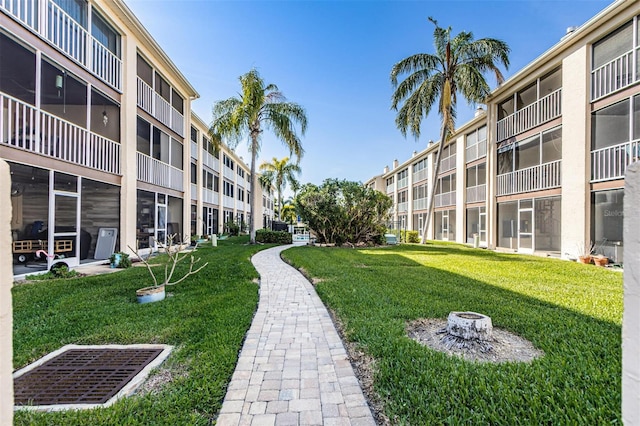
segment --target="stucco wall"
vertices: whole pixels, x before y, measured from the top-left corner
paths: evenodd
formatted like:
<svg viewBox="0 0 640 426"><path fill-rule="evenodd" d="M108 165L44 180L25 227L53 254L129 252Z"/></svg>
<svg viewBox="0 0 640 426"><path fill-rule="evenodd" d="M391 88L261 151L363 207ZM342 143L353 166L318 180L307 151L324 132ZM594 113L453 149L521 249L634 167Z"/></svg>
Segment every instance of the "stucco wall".
<svg viewBox="0 0 640 426"><path fill-rule="evenodd" d="M640 357L640 270L640 230L640 187L640 162L636 162L625 172L624 219L624 249L625 253L624 276L624 308L622 334L622 347L623 351L622 366L623 371L622 384L622 411L624 425L640 425L640 365L638 361Z"/></svg>
<svg viewBox="0 0 640 426"><path fill-rule="evenodd" d="M11 220L11 208L0 208L0 271L5 271L0 276L0 425L12 425L13 413L12 342L12 301L11 296L12 274L6 272L12 270L11 242L10 224ZM0 206L11 206L10 195L11 182L8 163L0 159Z"/></svg>

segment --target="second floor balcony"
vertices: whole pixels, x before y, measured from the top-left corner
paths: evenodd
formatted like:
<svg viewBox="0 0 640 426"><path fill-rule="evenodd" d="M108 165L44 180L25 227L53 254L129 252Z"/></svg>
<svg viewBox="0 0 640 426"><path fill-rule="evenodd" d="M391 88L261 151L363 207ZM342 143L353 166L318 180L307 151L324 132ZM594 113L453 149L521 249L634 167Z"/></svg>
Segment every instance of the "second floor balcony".
<svg viewBox="0 0 640 426"><path fill-rule="evenodd" d="M470 146L465 149L465 158L466 162L470 162L476 160L480 158L486 157L487 150L487 146L486 139L482 141L477 143L471 146Z"/></svg>
<svg viewBox="0 0 640 426"><path fill-rule="evenodd" d="M160 121L179 135L184 137L184 116L177 110L148 84L138 77L137 82L137 105L145 111Z"/></svg>
<svg viewBox="0 0 640 426"><path fill-rule="evenodd" d="M0 143L14 148L104 172L119 175L120 173L121 148L120 144L104 137L9 96L0 93Z"/></svg>
<svg viewBox="0 0 640 426"><path fill-rule="evenodd" d="M473 203L482 202L486 201L486 184L478 185L466 188L466 203Z"/></svg>
<svg viewBox="0 0 640 426"><path fill-rule="evenodd" d="M419 198L421 199L417 199L413 200L413 210L426 210L428 207L428 198Z"/></svg>
<svg viewBox="0 0 640 426"><path fill-rule="evenodd" d="M408 202L402 202L397 204L398 210L397 208L398 213L406 213L408 210Z"/></svg>
<svg viewBox="0 0 640 426"><path fill-rule="evenodd" d="M140 181L167 188L179 191L184 191L183 176L183 171L161 161L137 151L137 179Z"/></svg>
<svg viewBox="0 0 640 426"><path fill-rule="evenodd" d="M558 188L561 186L561 160L555 161L502 174L497 176L497 181L496 196L502 196L544 190Z"/></svg>
<svg viewBox="0 0 640 426"><path fill-rule="evenodd" d="M122 62L120 58L99 41L82 25L52 0L0 0L0 10L12 17L50 43L71 59L78 63L107 84L117 90L122 92Z"/></svg>
<svg viewBox="0 0 640 426"><path fill-rule="evenodd" d="M591 181L594 182L604 181L624 178L627 167L640 159L640 140L633 141L599 149L591 152Z"/></svg>
<svg viewBox="0 0 640 426"><path fill-rule="evenodd" d="M592 71L591 74L591 97L592 101L605 97L609 94L625 88L638 81L633 72L635 60L633 50L631 50Z"/></svg>
<svg viewBox="0 0 640 426"><path fill-rule="evenodd" d="M219 204L219 196L218 192L205 188L203 188L202 193L203 200L202 201L206 203L217 205Z"/></svg>
<svg viewBox="0 0 640 426"><path fill-rule="evenodd" d="M448 192L435 194L434 206L435 208L448 206L452 206L456 204L456 191L452 191Z"/></svg>
<svg viewBox="0 0 640 426"><path fill-rule="evenodd" d="M505 140L522 133L561 116L561 89L558 89L533 103L498 121L497 126L497 142Z"/></svg>

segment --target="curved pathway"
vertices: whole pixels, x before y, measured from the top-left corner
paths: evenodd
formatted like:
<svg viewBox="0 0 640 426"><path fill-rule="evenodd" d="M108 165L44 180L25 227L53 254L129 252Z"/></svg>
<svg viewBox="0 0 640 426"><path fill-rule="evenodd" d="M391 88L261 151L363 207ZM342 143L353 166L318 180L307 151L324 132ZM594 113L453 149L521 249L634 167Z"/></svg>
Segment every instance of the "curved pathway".
<svg viewBox="0 0 640 426"><path fill-rule="evenodd" d="M217 421L217 425L376 425L350 363L344 346L326 309L308 280L295 269L280 259L280 253L293 245L287 245L260 251L251 258L260 276L260 298L258 308L245 341Z"/></svg>

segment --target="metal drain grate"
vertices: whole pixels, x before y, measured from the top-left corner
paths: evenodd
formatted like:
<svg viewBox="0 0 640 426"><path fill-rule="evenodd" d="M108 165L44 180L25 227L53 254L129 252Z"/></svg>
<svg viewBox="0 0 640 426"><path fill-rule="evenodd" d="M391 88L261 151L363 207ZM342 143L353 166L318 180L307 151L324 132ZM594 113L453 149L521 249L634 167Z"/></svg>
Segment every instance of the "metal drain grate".
<svg viewBox="0 0 640 426"><path fill-rule="evenodd" d="M101 404L105 403L116 394L146 366L162 353L163 349L107 349L70 349L52 359L14 379L14 397L15 405Z"/></svg>

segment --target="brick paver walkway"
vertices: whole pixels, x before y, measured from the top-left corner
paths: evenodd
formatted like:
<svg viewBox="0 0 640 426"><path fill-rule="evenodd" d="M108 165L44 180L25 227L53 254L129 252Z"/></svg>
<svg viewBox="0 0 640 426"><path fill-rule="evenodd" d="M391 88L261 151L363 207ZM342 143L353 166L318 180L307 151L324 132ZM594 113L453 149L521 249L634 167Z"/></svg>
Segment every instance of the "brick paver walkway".
<svg viewBox="0 0 640 426"><path fill-rule="evenodd" d="M217 425L376 425L350 363L345 349L327 311L310 283L296 270L280 259L280 252L292 246L281 246L261 251L252 257L252 261L260 275L260 298L258 308L244 344L217 421Z"/></svg>

